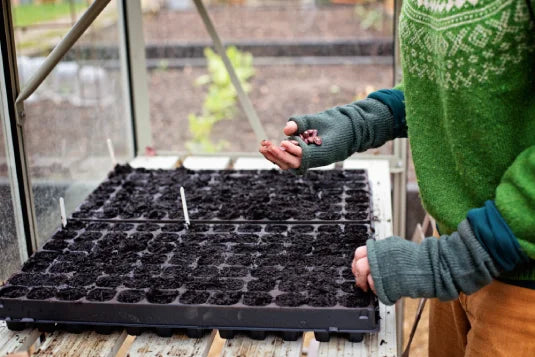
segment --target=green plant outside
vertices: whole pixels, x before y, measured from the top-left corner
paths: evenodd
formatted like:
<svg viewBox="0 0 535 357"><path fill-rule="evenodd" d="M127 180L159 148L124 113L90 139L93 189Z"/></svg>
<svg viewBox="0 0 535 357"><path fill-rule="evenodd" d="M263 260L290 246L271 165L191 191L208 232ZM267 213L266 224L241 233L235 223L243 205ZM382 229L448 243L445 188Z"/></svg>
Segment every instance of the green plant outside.
<svg viewBox="0 0 535 357"><path fill-rule="evenodd" d="M201 114L190 113L188 117L189 128L192 138L186 144L187 149L191 152L206 153L213 153L221 150L229 144L222 140L215 143L210 138L213 126L218 122L222 120L232 120L236 110L237 95L221 57L215 53L212 49L207 48L203 51L207 61L208 74L200 76L195 80L195 85L202 86L209 86L204 100ZM231 46L225 50L246 93L251 90L251 86L248 82L254 75L253 58L251 53L239 51L235 46Z"/></svg>
<svg viewBox="0 0 535 357"><path fill-rule="evenodd" d="M15 26L21 27L33 25L39 23L48 22L63 17L68 17L71 13L71 4L67 1L57 3L35 4L23 4L14 6L13 10L14 22ZM73 3L75 11L78 12L88 6L85 2L79 2L77 1Z"/></svg>

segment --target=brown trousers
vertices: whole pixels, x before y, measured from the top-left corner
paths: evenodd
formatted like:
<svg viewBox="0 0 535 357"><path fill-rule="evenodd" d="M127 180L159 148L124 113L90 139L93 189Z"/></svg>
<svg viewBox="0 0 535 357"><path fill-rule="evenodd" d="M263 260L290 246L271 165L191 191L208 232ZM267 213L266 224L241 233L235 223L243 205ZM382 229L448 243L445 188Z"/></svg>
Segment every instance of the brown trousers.
<svg viewBox="0 0 535 357"><path fill-rule="evenodd" d="M429 357L459 357L490 356L494 357L503 356L511 357L524 356L535 356L535 290L529 289L494 281L494 282L471 295L460 294L458 299L447 302L441 302L436 299L430 300Z"/></svg>
<svg viewBox="0 0 535 357"><path fill-rule="evenodd" d="M460 294L458 299L446 302L442 302L437 299L430 299L429 336L429 357L473 357L477 356L508 357L535 357L535 290L495 281L471 295ZM432 234L436 237L440 236L435 228Z"/></svg>

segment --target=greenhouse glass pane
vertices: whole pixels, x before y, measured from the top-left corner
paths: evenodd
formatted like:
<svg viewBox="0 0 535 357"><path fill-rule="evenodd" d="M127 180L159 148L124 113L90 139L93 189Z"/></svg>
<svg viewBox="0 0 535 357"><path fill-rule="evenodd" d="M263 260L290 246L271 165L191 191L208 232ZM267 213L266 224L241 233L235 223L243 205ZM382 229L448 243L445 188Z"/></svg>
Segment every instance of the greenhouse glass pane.
<svg viewBox="0 0 535 357"><path fill-rule="evenodd" d="M119 45L117 1L112 1L88 30L65 56L37 91L25 103L26 118L25 138L37 219L39 246L60 224L58 199L64 196L68 215L73 211L107 174L112 167L105 140L111 139L119 162L132 158L132 134L130 120L127 116L124 84L119 57ZM12 4L19 75L21 86L28 80L47 55L92 1L72 1L34 2L23 4Z"/></svg>
<svg viewBox="0 0 535 357"><path fill-rule="evenodd" d="M19 268L21 262L16 227L12 194L14 186L10 178L10 170L13 170L13 164L6 154L6 140L4 130L3 115L0 114L0 142L0 234L0 263L0 282L5 280ZM3 104L0 101L0 106Z"/></svg>

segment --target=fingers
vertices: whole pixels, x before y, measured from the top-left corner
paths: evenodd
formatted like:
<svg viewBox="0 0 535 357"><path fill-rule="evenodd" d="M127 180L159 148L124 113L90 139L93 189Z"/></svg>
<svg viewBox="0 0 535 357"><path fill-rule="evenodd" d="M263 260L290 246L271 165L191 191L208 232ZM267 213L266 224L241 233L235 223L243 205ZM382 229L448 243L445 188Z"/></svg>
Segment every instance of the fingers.
<svg viewBox="0 0 535 357"><path fill-rule="evenodd" d="M277 162L288 167L293 168L298 168L300 165L300 158L297 157L293 155L292 154L282 150L278 146L274 145L272 145L268 148L268 152L274 156Z"/></svg>
<svg viewBox="0 0 535 357"><path fill-rule="evenodd" d="M302 148L299 146L297 141L293 140L291 141L286 140L281 142L281 148L283 148L289 153L297 157L302 157ZM297 142L297 144L293 143Z"/></svg>
<svg viewBox="0 0 535 357"><path fill-rule="evenodd" d="M297 132L298 126L297 128L297 123L293 121L288 121L286 124L286 125L283 130L284 134L288 136L290 136Z"/></svg>
<svg viewBox="0 0 535 357"><path fill-rule="evenodd" d="M261 146L259 152L263 154L267 159L277 165L284 170L291 168L298 168L301 163L301 158L294 155L288 152L286 152L286 148L283 150L277 146L266 140L261 142Z"/></svg>
<svg viewBox="0 0 535 357"><path fill-rule="evenodd" d="M367 291L368 291L368 282L367 280L370 273L370 270L368 261L367 256L366 258L362 258L358 260L355 264L356 271L356 275L355 273L357 286L359 286L362 290Z"/></svg>
<svg viewBox="0 0 535 357"><path fill-rule="evenodd" d="M268 145L263 145L259 150L260 153L268 160L277 165L283 170L285 170L289 168L287 164L283 163L282 163L270 152L268 148L271 147Z"/></svg>
<svg viewBox="0 0 535 357"><path fill-rule="evenodd" d="M372 288L374 290L373 280L371 277L370 268L367 256L367 249L365 245L356 249L354 254L354 258L352 264L352 271L355 277L356 283L358 287L365 291L368 291L368 288ZM369 283L371 279L371 284Z"/></svg>

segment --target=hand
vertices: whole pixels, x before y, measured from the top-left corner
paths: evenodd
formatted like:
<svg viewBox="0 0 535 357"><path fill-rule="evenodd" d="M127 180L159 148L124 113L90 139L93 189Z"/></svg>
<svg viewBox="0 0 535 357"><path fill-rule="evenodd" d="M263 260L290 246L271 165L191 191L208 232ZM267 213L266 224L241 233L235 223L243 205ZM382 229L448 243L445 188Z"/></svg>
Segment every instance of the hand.
<svg viewBox="0 0 535 357"><path fill-rule="evenodd" d="M352 271L355 276L356 281L356 285L366 292L369 288L376 294L374 282L372 277L368 260L367 255L367 246L361 246L355 250L354 258L352 264Z"/></svg>
<svg viewBox="0 0 535 357"><path fill-rule="evenodd" d="M300 168L302 156L302 150L297 141L293 140L285 140L280 143L279 147L267 140L262 140L259 152L268 160L279 166L283 171L291 168L295 169ZM283 131L285 135L290 136L297 131L297 124L290 120L286 125Z"/></svg>

